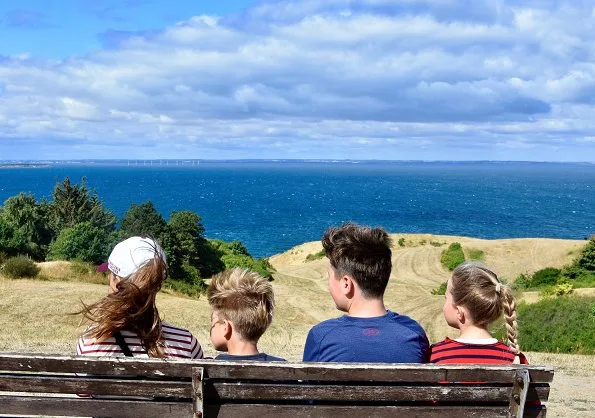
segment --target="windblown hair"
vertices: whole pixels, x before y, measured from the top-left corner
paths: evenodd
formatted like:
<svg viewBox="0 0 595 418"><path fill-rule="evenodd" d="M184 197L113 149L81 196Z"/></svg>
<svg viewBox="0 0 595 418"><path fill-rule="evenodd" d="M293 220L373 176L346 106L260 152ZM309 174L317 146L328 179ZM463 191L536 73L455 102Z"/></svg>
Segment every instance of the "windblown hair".
<svg viewBox="0 0 595 418"><path fill-rule="evenodd" d="M341 226L328 229L323 236L322 244L332 267L341 275L347 275L353 278L360 288L364 297L375 298L382 297L388 283L392 267L391 241L387 233L381 228L375 228L357 225L353 223L347 223Z"/></svg>
<svg viewBox="0 0 595 418"><path fill-rule="evenodd" d="M510 288L500 282L496 274L486 266L475 262L467 262L460 265L453 271L450 290L455 304L466 307L469 311L473 322L480 326L486 326L495 321L502 315L504 316L507 332L508 345L514 353L519 354L520 350L517 338L518 331L516 305L515 299Z"/></svg>
<svg viewBox="0 0 595 418"><path fill-rule="evenodd" d="M275 306L273 289L269 281L253 271L236 267L215 275L211 280L207 293L208 300L210 305L220 318L232 322L242 339L252 342L257 342L271 323Z"/></svg>
<svg viewBox="0 0 595 418"><path fill-rule="evenodd" d="M100 341L110 337L117 331L126 330L135 332L141 341L149 357L165 357L165 352L163 343L161 321L155 301L156 296L167 276L167 267L164 259L155 248L155 257L140 268L137 272L126 278L122 278L117 285L117 291L108 295L96 303L89 305L83 304L83 309L79 312L92 323L85 335Z"/></svg>

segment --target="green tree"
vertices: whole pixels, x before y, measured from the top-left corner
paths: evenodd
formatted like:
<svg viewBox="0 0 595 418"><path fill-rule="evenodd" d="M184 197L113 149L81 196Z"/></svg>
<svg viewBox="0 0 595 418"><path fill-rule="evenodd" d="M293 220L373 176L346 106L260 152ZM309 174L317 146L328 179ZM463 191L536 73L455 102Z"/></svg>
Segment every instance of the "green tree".
<svg viewBox="0 0 595 418"><path fill-rule="evenodd" d="M150 200L139 205L133 203L126 212L121 223L121 229L125 232L126 236L148 236L157 239L161 239L166 229L166 223L163 217L159 214L151 201Z"/></svg>
<svg viewBox="0 0 595 418"><path fill-rule="evenodd" d="M109 232L103 229L94 226L89 222L83 222L67 228L63 229L56 240L51 244L48 255L48 259L53 260L77 260L96 263L100 263L107 258L109 249Z"/></svg>
<svg viewBox="0 0 595 418"><path fill-rule="evenodd" d="M48 214L49 206L43 201L40 205L32 194L21 193L16 196L11 197L5 201L1 216L5 224L4 229L4 236L11 235L17 240L12 239L12 244L17 253L26 254L37 260L44 260L47 250L47 248L53 237L48 220ZM7 233L12 229L13 233ZM6 244L8 248L11 245Z"/></svg>
<svg viewBox="0 0 595 418"><path fill-rule="evenodd" d="M27 240L23 232L12 224L8 222L0 215L0 252L7 256L12 257L26 252Z"/></svg>
<svg viewBox="0 0 595 418"><path fill-rule="evenodd" d="M83 177L80 185L71 183L70 179L67 176L61 183L57 183L54 189L53 196L53 200L50 204L51 226L55 233L58 234L65 228L71 227L79 223L88 222L95 227L110 231L114 230L116 222L116 218L103 204L95 192L91 193L87 187L85 178Z"/></svg>
<svg viewBox="0 0 595 418"><path fill-rule="evenodd" d="M592 237L582 251L576 262L580 267L586 270L591 271L595 271L595 237Z"/></svg>

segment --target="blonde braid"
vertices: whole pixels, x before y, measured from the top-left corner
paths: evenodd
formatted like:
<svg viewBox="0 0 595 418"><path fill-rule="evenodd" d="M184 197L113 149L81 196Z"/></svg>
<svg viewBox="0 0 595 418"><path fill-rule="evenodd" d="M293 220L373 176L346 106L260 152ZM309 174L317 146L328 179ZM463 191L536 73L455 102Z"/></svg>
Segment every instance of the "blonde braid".
<svg viewBox="0 0 595 418"><path fill-rule="evenodd" d="M520 350L517 338L518 334L518 330L516 306L516 301L511 291L507 286L503 285L501 290L502 290L501 298L503 311L507 332L508 345L517 356L520 354Z"/></svg>

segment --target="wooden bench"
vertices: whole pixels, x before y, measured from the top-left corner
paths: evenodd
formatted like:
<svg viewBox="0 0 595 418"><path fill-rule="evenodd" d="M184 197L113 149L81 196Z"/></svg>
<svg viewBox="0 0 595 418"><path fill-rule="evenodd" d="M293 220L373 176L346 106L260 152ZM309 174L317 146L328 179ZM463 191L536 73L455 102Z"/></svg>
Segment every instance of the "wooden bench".
<svg viewBox="0 0 595 418"><path fill-rule="evenodd" d="M15 415L130 417L337 417L504 417L543 417L553 375L552 368L540 366L450 366L399 364L257 363L246 362L146 360L127 358L96 358L46 355L0 354L0 414ZM94 397L82 397L75 395L86 393Z"/></svg>

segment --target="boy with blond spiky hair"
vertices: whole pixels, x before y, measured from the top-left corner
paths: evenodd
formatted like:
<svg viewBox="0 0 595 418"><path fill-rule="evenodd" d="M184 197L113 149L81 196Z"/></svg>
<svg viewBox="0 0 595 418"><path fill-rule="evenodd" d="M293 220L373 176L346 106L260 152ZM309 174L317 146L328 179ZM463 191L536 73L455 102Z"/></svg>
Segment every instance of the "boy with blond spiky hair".
<svg viewBox="0 0 595 418"><path fill-rule="evenodd" d="M225 271L213 277L209 286L207 294L209 303L212 309L210 336L214 349L228 353L218 355L215 359L224 360L279 361L286 360L259 352L257 346L258 341L271 323L275 304L272 286L267 280L258 274L247 269L234 268Z"/></svg>

